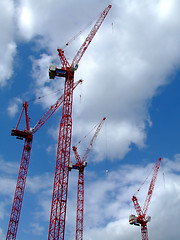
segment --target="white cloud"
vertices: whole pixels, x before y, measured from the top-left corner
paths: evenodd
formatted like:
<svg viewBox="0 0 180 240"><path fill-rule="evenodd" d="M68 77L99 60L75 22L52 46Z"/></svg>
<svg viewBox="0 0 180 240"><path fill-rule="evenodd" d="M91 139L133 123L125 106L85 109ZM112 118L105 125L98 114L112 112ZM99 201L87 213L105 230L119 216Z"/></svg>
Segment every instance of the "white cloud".
<svg viewBox="0 0 180 240"><path fill-rule="evenodd" d="M159 13L160 18L164 19L165 18L169 18L171 14L172 14L175 9L176 5L176 1L164 0L165 1L160 1L157 8L157 12Z"/></svg>
<svg viewBox="0 0 180 240"><path fill-rule="evenodd" d="M42 235L44 231L44 228L37 223L31 223L32 233L36 235Z"/></svg>
<svg viewBox="0 0 180 240"><path fill-rule="evenodd" d="M0 161L0 190L1 196L11 196L13 194L15 187L16 181L16 177L18 170L18 166L17 162L5 161L1 156ZM15 175L15 179L14 177Z"/></svg>
<svg viewBox="0 0 180 240"><path fill-rule="evenodd" d="M7 109L7 111L10 117L14 117L15 116L18 111L19 113L19 105L21 104L22 106L22 100L20 98L16 97L15 98L10 100L9 105Z"/></svg>
<svg viewBox="0 0 180 240"><path fill-rule="evenodd" d="M90 129L90 122L95 124L105 115L109 121L108 128L108 132L109 138L108 143L110 151L108 157L115 159L117 158L122 159L129 150L132 143L141 148L145 146L146 134L146 130L148 124L152 125L148 111L149 103L156 94L159 88L168 82L168 75L175 71L180 62L179 51L179 26L177 22L179 15L177 11L178 1L169 2L157 1L150 2L137 0L138 1L121 1L121 3L114 2L113 6L103 24L80 63L79 69L75 75L76 80L82 78L85 80L83 84L83 92L77 88L75 91L73 126L74 138L80 138L86 133L84 129ZM47 95L57 89L57 85L63 87L63 83L58 80L52 81L48 81L48 65L52 62L59 62L58 57L54 58L55 50L59 42L65 44L67 35L72 34L72 29L82 29L79 19L78 10L70 13L71 9L67 9L65 5L61 6L55 1L56 8L52 8L47 1L41 9L41 2L23 1L18 8L24 9L28 9L28 26L23 21L24 27L19 26L22 35L27 36L26 31L29 31L31 38L39 33L42 37L40 40L44 49L45 45L53 57L43 54L40 59L33 60L33 71L36 81L36 95ZM72 49L66 50L64 54L68 57L75 53L82 43L82 37L76 40L76 46L72 45ZM47 107L54 103L57 95L51 97L41 100L42 106ZM100 154L96 159L103 159L105 153L102 152L102 144L99 144L96 150ZM91 9L92 4L86 3L86 9ZM57 16L56 12L58 8L60 20L56 21ZM59 28L59 22L66 22ZM48 9L45 17L43 13L45 9ZM93 19L89 15L90 10L88 10L89 19ZM88 22L88 16L83 21ZM76 27L72 19L77 22ZM81 103L78 99L81 94ZM20 15L20 22L22 22L22 16ZM162 11L166 17L162 17ZM173 18L177 19L174 24ZM84 37L88 34L83 32ZM98 6L103 9L104 6ZM65 11L60 14L63 9ZM72 18L69 17L71 13ZM81 17L85 18L83 14Z"/></svg>
<svg viewBox="0 0 180 240"><path fill-rule="evenodd" d="M78 76L81 74L85 79L81 105L78 100L80 93L75 96L74 106L75 116L74 128L80 128L85 129L86 124L88 127L88 122L93 122L103 116L107 116L107 122L109 119L109 136L113 136L108 139L109 143L109 149L113 149L113 155L110 151L111 158L123 158L125 154L129 151L131 143L142 146L146 139L146 129L149 123L151 123L148 112L148 108L152 98L157 94L159 88L168 83L168 76L176 70L180 63L179 40L179 27L171 19L180 17L175 8L165 20L159 20L159 13L156 9L157 1L150 3L147 1L122 1L119 4L115 3L112 12L114 20L114 29L112 34L107 23L102 26L102 30L97 39L92 43L90 55L83 58L79 68ZM173 1L177 8L180 3ZM122 129L124 122L126 123L123 131ZM82 123L79 127L79 118ZM122 134L122 142L120 140ZM103 149L102 144L100 149ZM75 135L79 133L75 132Z"/></svg>
<svg viewBox="0 0 180 240"><path fill-rule="evenodd" d="M19 19L18 24L21 32L22 30L24 34L24 36L27 40L31 40L31 39L33 36L33 21L34 21L31 10L28 5L26 7L26 5L24 6L23 7L18 9L18 17L19 15L18 21Z"/></svg>
<svg viewBox="0 0 180 240"><path fill-rule="evenodd" d="M104 176L100 175L96 172L90 172L85 168L85 201L84 224L84 238L89 240L94 239L98 240L103 239L112 239L110 240L125 239L127 240L140 238L140 227L131 226L128 222L129 214L135 213L135 211L131 198L145 179L155 163L155 161L146 166L122 165L114 171L109 171L108 176L104 171ZM152 221L148 224L149 238L156 239L154 238L169 240L171 235L175 239L179 238L178 226L180 190L180 156L176 155L173 160L165 158L162 160L155 187L147 215L152 216ZM44 235L44 227L43 222L49 222L50 209L52 193L52 183L53 177L46 173L39 176L28 177L27 182L27 191L30 198L32 193L34 199L35 197L37 206L30 212L34 218L35 228L40 229L40 233ZM67 218L66 225L66 235L70 240L74 239L75 229L76 203L77 180L78 172L71 171L70 178L68 196ZM152 176L150 175L148 180L143 186L136 196L141 206L145 200L150 181ZM0 208L0 214L4 214L5 207L1 201ZM0 188L1 195L5 193ZM168 220L173 218L173 222ZM30 223L30 228L34 226ZM33 234L39 234L34 232Z"/></svg>
<svg viewBox="0 0 180 240"><path fill-rule="evenodd" d="M3 157L0 157L0 172L8 174L12 174L17 173L18 169L18 165L17 162L5 161L1 158Z"/></svg>
<svg viewBox="0 0 180 240"><path fill-rule="evenodd" d="M113 6L105 21L80 62L79 68L75 75L75 80L84 79L83 87L78 86L74 93L73 120L73 141L79 140L106 115L106 125L102 129L94 146L96 153L95 161L100 161L106 156L113 159L122 159L131 148L132 143L141 148L146 145L146 130L152 123L148 112L148 108L153 97L157 94L160 87L169 83L168 76L176 71L180 62L180 16L178 11L180 4L178 0L151 0L123 0L118 2L113 0ZM41 104L45 108L53 104L62 93L53 96L49 94L63 87L62 79L48 80L48 68L50 63L60 64L56 48L61 47L80 30L95 16L106 7L103 1L70 1L62 2L58 0L50 1L20 0L16 5L17 14L14 18L15 9L11 0L0 2L1 8L0 20L2 25L0 71L1 69L0 86L4 86L13 73L13 58L16 52L15 31L19 41L25 40L27 41L36 40L40 50L46 49L46 54L41 54L40 58L32 58L34 85L34 92L37 97L49 95L48 99L42 99ZM146 176L149 165L145 168L138 166L125 166L118 169L101 178L93 172L86 172L85 213L84 235L87 240L94 239L109 239L113 240L120 239L129 240L140 238L140 229L128 225L128 216L133 208L131 201L131 197ZM178 154L174 160L164 159L164 178L160 171L149 210L152 220L148 226L150 238L162 240L179 239L178 224L180 182L179 173L180 166ZM38 211L34 208L35 219L49 221L49 215L52 192L52 177L45 175L31 177L27 179L27 191L37 197ZM15 186L15 178L6 179L3 174L0 178L0 190L1 196L12 196ZM83 33L69 48L65 49L65 54L70 62L87 34ZM72 195L69 200L70 210L67 222L70 226L75 225L73 218L75 214L74 208L76 200ZM15 116L22 99L17 98L8 107L9 116ZM1 172L14 174L13 166L1 165ZM139 201L143 203L148 185L146 183L145 188L138 197ZM6 201L0 203L0 209L1 219L5 214ZM34 227L43 232L41 224L35 223ZM76 178L72 190L75 193ZM108 150L104 146L106 141Z"/></svg>
<svg viewBox="0 0 180 240"><path fill-rule="evenodd" d="M0 219L3 219L1 220L5 219L5 218L7 215L6 209L9 203L8 201L0 201ZM2 233L1 232L0 230L0 237Z"/></svg>
<svg viewBox="0 0 180 240"><path fill-rule="evenodd" d="M179 13L177 10L179 6L179 1L175 0L145 1L139 0L133 1L129 0L120 2L112 1L113 6L105 20L82 59L80 63L79 68L75 76L75 80L82 78L85 80L83 84L83 92L77 88L75 92L73 125L75 130L78 127L79 131L74 130L74 137L78 139L82 137L85 133L85 129L90 129L90 122L95 124L105 115L109 121L108 134L112 137L109 141L109 148L114 150L108 154L114 159L121 158L130 150L130 145L133 143L139 147L145 146L146 136L146 130L149 123L152 125L148 111L149 104L158 91L160 87L168 83L168 76L174 72L180 64ZM53 2L45 1L27 1L19 1L16 5L16 10L18 13L16 17L16 22L18 30L17 35L29 41L33 39L37 39L38 47L47 50L48 54L42 54L39 59L32 59L33 63L33 74L35 81L34 89L36 97L48 95L48 97L41 100L42 106L46 108L55 102L59 95L49 95L51 93L62 87L64 83L58 79L51 81L48 78L48 65L53 62L60 64L56 51L56 47L61 47L107 6L103 3L95 1L87 2L80 1L64 3L54 0ZM88 33L84 33L65 50L65 55L70 62ZM7 42L12 43L11 46L15 46L12 33L12 21L10 21L8 29ZM11 71L5 71L12 75L12 51L8 50L7 56L11 56L8 66ZM11 20L13 15L14 7L10 0L10 6L7 10ZM103 147L99 142L96 151L100 151ZM99 159L104 157L105 153L101 152ZM81 103L78 99L81 94ZM81 126L78 125L81 120Z"/></svg>
<svg viewBox="0 0 180 240"><path fill-rule="evenodd" d="M47 189L47 188L52 186L53 182L52 180L52 176L51 176L47 173L42 176L38 176L30 177L27 179L27 187L28 191L29 191L34 194ZM43 180L43 185L42 183Z"/></svg>
<svg viewBox="0 0 180 240"><path fill-rule="evenodd" d="M177 11L179 5L178 1L152 1L152 2L137 0L133 2L129 1L113 2L113 6L99 31L81 62L77 77L81 74L85 80L81 107L75 100L75 127L77 121L80 117L85 126L88 118L91 121L97 120L101 114L106 115L113 122L114 128L119 130L124 121L130 121L128 133L133 127L138 133L139 137L133 142L139 146L145 141L146 127L145 123L148 117L148 103L156 93L158 88L167 83L167 77L179 64L179 24L178 26L179 15ZM4 18L8 18L8 31L2 36L8 40L3 42L8 46L7 54L0 54L7 57L2 65L2 78L1 85L4 85L12 73L12 63L16 46L13 33L16 26L13 22L14 11L17 10L16 22L19 30L17 34L20 34L25 39L30 40L34 37L41 36L39 41L41 47L46 48L54 55L58 45L63 45L74 35L83 28L83 25L92 19L92 15L96 15L107 6L97 1L95 10L93 3L73 2L69 3L71 8L67 7L65 3L61 3L58 1L49 2L33 1L19 1L15 8L12 1L9 0L8 8L6 3L6 9L2 6ZM48 94L57 87L57 82L50 83L50 86L46 86L48 79L47 65L54 59L50 56L43 54L39 60L33 60L36 78L38 78L36 88L41 82L41 89L36 90L36 95L44 94ZM129 151L129 145L134 141L130 138L124 145L120 154L115 153L114 158L123 157L125 153ZM73 56L81 44L80 39L77 39L73 50L66 50L66 56ZM46 106L56 98L46 100L41 102ZM79 7L79 5L86 10L82 13ZM5 0L0 3L5 5ZM41 68L37 71L37 65ZM83 34L84 38L87 33ZM82 14L78 14L80 10ZM113 30L111 28L113 22Z"/></svg>
<svg viewBox="0 0 180 240"><path fill-rule="evenodd" d="M18 165L17 163L13 163L9 161L6 161L0 157L0 197L1 195L0 202L0 220L4 222L5 222L8 216L9 219L9 211L6 210L11 208L8 207L11 206L13 197L14 195L16 182L17 180ZM4 234L4 233L0 227L0 239L5 239Z"/></svg>
<svg viewBox="0 0 180 240"><path fill-rule="evenodd" d="M128 219L130 214L135 214L135 210L131 198L135 193L142 208L146 197L152 175L151 175L137 194L137 190L148 175L155 163L155 161L145 166L122 165L115 171L109 172L108 177L105 172L103 177L94 172L90 172L85 168L85 190L84 223L84 238L89 240L94 239L98 240L103 239L108 240L127 239L125 240L136 239L140 239L140 227L133 226L129 225ZM176 155L173 160L164 158L162 161L147 215L152 216L152 221L148 224L149 238L169 240L172 235L174 240L179 238L178 226L180 190L179 188L180 184L180 159L179 155ZM77 188L78 172L71 171L70 174L70 178L68 196L67 216L66 225L66 236L69 239L74 239L75 230L76 208L76 194ZM37 223L41 219L49 222L49 213L51 201L51 191L45 180L46 191L44 188L38 190L38 199L37 203L39 207L35 214ZM44 185L40 183L45 181L42 175L38 181L38 185ZM169 221L169 219L173 219L173 221Z"/></svg>
<svg viewBox="0 0 180 240"><path fill-rule="evenodd" d="M0 177L0 191L2 195L5 195L12 196L13 193L15 189L16 179L10 178L6 176L7 177L2 176L4 177Z"/></svg>
<svg viewBox="0 0 180 240"><path fill-rule="evenodd" d="M13 20L14 16L14 5L12 0L2 0L0 3L0 15L1 33L1 37L0 42L1 46L0 51L0 73L1 71L0 80L0 87L2 87L6 85L7 84L7 80L12 76L13 72L13 59L16 53L16 44L14 38L14 24Z"/></svg>
<svg viewBox="0 0 180 240"><path fill-rule="evenodd" d="M53 56L50 56L46 54L42 54L39 59L36 59L32 58L33 67L32 71L32 75L35 80L34 91L39 103L45 108L49 107L55 103L59 97L59 95L63 94L64 83L64 79L53 79L49 80L49 65L53 62L55 61Z"/></svg>
<svg viewBox="0 0 180 240"><path fill-rule="evenodd" d="M1 227L0 229L0 237L1 239L5 239L5 234L4 236L3 231Z"/></svg>
<svg viewBox="0 0 180 240"><path fill-rule="evenodd" d="M123 166L123 168L119 168L116 172L111 172L106 179L98 179L92 182L86 180L85 187L85 229L84 234L87 240L96 239L98 240L103 239L110 239L114 240L119 239L140 239L140 227L130 226L128 222L129 213L130 214L135 212L131 199L132 196L146 177L147 169L151 169L152 165L149 165L144 168L136 166ZM162 162L153 194L147 215L152 216L152 221L148 224L149 238L156 239L171 239L169 238L177 239L180 237L179 232L175 230L178 229L178 218L180 193L179 188L180 177L179 172L175 170L174 165L179 170L180 160L179 156L175 156L175 160L163 159ZM148 181L138 194L137 197L142 207L143 205L151 179L151 176ZM169 219L173 219L173 221L169 221ZM170 164L172 167L168 168ZM164 179L164 174L165 176L165 182Z"/></svg>
<svg viewBox="0 0 180 240"><path fill-rule="evenodd" d="M46 47L54 51L58 48L57 47L64 46L66 42L72 38L78 32L89 23L84 20L89 16L89 22L95 17L99 14L98 9L105 8L105 5L99 2L94 1L89 2L85 2L80 0L79 2L70 1L66 2L55 0L53 2L47 1L39 1L31 0L33 1L25 0L19 0L18 11L19 11L18 20L19 34L25 39L29 40L36 36L42 36L43 40L42 43L44 44L43 48ZM87 11L83 13L82 9L86 9ZM94 14L92 17L92 11ZM94 6L93 2L96 4ZM96 5L96 8L93 7Z"/></svg>

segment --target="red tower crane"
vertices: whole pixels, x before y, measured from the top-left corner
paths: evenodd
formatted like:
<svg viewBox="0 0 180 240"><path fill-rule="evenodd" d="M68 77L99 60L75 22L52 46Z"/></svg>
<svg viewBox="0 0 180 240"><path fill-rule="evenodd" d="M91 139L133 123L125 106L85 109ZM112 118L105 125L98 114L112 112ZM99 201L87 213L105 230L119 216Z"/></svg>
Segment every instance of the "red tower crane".
<svg viewBox="0 0 180 240"><path fill-rule="evenodd" d="M14 135L21 139L25 139L24 147L21 160L18 177L16 187L13 203L11 213L8 229L7 233L6 240L15 240L16 238L17 231L20 215L21 209L24 193L25 186L30 157L32 144L33 136L32 131L30 131L29 124L28 109L28 105L26 101L23 105L23 108L20 115L16 128L12 130L11 135ZM24 110L25 110L26 124L26 128L23 132L17 129Z"/></svg>
<svg viewBox="0 0 180 240"><path fill-rule="evenodd" d="M62 49L58 49L58 52L62 66L62 68L60 69L53 65L50 66L50 73L49 71L50 78L54 78L56 76L64 77L65 79L64 98L63 102L62 115L60 123L59 132L57 151L55 171L53 191L51 208L49 229L48 240L64 240L65 226L66 210L67 200L68 182L69 174L70 152L71 145L72 123L72 113L73 91L72 89L74 80L74 71L77 70L80 61L87 48L103 22L109 11L112 5L109 5L100 15L94 26L90 32L82 45L70 65L66 58Z"/></svg>
<svg viewBox="0 0 180 240"><path fill-rule="evenodd" d="M129 223L133 225L133 224L138 226L141 225L141 232L142 240L148 240L148 235L147 224L151 219L151 217L147 216L146 218L146 216L150 202L154 188L156 180L160 165L161 161L161 158L159 158L156 164L154 169L152 178L147 195L146 200L145 199L143 210L141 208L135 195L134 197L133 195L132 200L137 214L137 218L135 215L130 215L129 219ZM138 190L139 192L139 189Z"/></svg>
<svg viewBox="0 0 180 240"><path fill-rule="evenodd" d="M25 141L21 160L18 177L16 187L13 203L8 228L6 239L7 240L15 240L16 238L18 226L20 215L22 204L24 193L26 180L28 169L31 152L32 146L33 137L34 133L38 131L44 124L60 106L62 104L64 95L62 95L56 102L55 104L50 107L50 108L37 123L34 127L35 128L30 129L29 124L28 110L28 106L27 102L24 103L16 128L11 130L11 136L15 136L19 139L25 139ZM22 117L24 110L25 112L26 126L26 130L18 130L18 127ZM73 90L77 85L82 82L82 80L78 80L74 85Z"/></svg>
<svg viewBox="0 0 180 240"><path fill-rule="evenodd" d="M76 240L83 240L83 224L84 200L84 169L87 165L87 163L86 161L89 154L97 137L100 130L106 118L104 117L98 125L98 126L93 137L92 138L88 147L82 159L81 159L79 153L78 155L77 147L73 146L73 150L75 155L76 160L76 164L72 165L74 164L70 163L69 169L71 172L71 169L75 169L79 170L78 180L77 199L77 205L76 224Z"/></svg>

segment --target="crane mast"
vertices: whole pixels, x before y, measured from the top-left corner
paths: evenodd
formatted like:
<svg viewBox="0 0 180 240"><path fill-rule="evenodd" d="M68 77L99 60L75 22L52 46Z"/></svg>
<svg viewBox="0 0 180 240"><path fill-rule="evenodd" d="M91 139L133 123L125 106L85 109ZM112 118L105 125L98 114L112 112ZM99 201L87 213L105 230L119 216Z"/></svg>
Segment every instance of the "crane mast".
<svg viewBox="0 0 180 240"><path fill-rule="evenodd" d="M74 72L68 71L68 75L66 78L65 82L64 97L62 113L62 117L60 122L59 133L57 152L55 172L54 181L53 194L52 199L51 212L48 239L64 239L65 220L66 214L67 191L68 187L68 175L69 171L68 170L70 155L71 140L72 124L72 109L73 93L72 88L74 80Z"/></svg>
<svg viewBox="0 0 180 240"><path fill-rule="evenodd" d="M20 215L22 204L24 193L25 186L27 174L29 163L31 150L32 146L32 142L33 136L32 134L28 134L25 138L25 141L22 156L19 171L16 187L12 209L7 233L6 240L15 240L17 232Z"/></svg>
<svg viewBox="0 0 180 240"><path fill-rule="evenodd" d="M83 229L84 207L84 167L86 166L82 166L82 169L79 169L78 182L77 199L77 207L76 224L76 240L82 240L83 238Z"/></svg>
<svg viewBox="0 0 180 240"><path fill-rule="evenodd" d="M76 240L82 240L83 238L83 226L84 208L84 168L86 167L87 163L81 159L77 151L77 149L74 145L73 148L73 149L76 160L76 164L72 165L74 164L70 163L69 169L71 172L71 169L75 169L79 170L78 179L77 197L77 205L76 222Z"/></svg>
<svg viewBox="0 0 180 240"><path fill-rule="evenodd" d="M21 160L18 177L16 187L13 203L8 228L6 239L7 240L15 240L17 232L20 215L22 204L24 193L25 186L28 168L32 144L33 136L32 132L30 131L29 124L28 109L28 105L26 101L23 105L23 108L18 121L16 128L12 130L11 135L14 135L21 139L25 137L25 141ZM25 110L26 125L26 129L27 130L21 131L17 129L22 116L24 110Z"/></svg>
<svg viewBox="0 0 180 240"><path fill-rule="evenodd" d="M77 68L80 61L87 48L98 30L105 18L111 7L110 4L100 15L101 21L98 20L93 28L93 34L88 35L88 36L80 48L80 49L74 58L71 65L69 63L66 58L62 49L58 49L58 52L62 66L62 68L60 69L56 67L50 69L50 78L59 77L64 77L65 81L64 96L62 113L59 130L58 142L57 151L55 171L53 191L51 208L49 229L48 240L64 240L65 230L66 209L67 201L68 184L69 174L70 152L71 143L72 125L72 112L73 94L74 72Z"/></svg>
<svg viewBox="0 0 180 240"><path fill-rule="evenodd" d="M130 224L139 225L137 226L141 225L141 232L142 240L148 240L148 233L147 224L150 220L151 218L148 216L147 218L146 216L150 202L154 188L161 161L161 158L159 158L154 169L153 174L150 185L148 191L146 199L144 203L144 205L143 210L142 210L136 197L137 196L133 196L132 199L137 215L137 217L134 215L130 215L129 220L129 222Z"/></svg>
<svg viewBox="0 0 180 240"><path fill-rule="evenodd" d="M94 134L86 151L82 159L82 161L75 146L73 146L73 150L76 160L76 164L74 165L70 164L69 170L74 169L78 169L79 171L78 180L77 199L77 205L76 224L76 240L83 240L83 231L84 205L84 168L85 168L87 164L86 160L90 152L97 137L99 132L101 129L103 124L106 119L105 116L99 124Z"/></svg>

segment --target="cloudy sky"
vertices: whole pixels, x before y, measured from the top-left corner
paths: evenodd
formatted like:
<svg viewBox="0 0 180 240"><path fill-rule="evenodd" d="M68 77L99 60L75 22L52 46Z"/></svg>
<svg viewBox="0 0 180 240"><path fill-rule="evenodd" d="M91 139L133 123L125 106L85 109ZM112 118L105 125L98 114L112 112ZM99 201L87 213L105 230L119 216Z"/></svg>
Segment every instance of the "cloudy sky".
<svg viewBox="0 0 180 240"><path fill-rule="evenodd" d="M36 123L56 100L63 94L64 79L58 78L51 81L48 77L48 69L50 64L61 65L56 48L63 48L66 56L70 63L93 25L87 27L108 5L113 4L111 10L81 60L75 76L75 81L83 78L83 83L74 90L73 117L73 129L72 144L77 146L82 156L93 135L93 131L80 145L76 145L103 117L107 118L99 134L92 151L88 158L88 164L85 170L85 201L84 240L134 240L141 239L139 227L130 226L128 222L129 214L135 213L131 198L148 175L160 156L162 162L148 213L152 217L152 221L148 224L149 238L161 240L179 239L178 221L180 194L180 121L179 107L180 99L179 93L180 63L180 2L176 0L128 0L110 1L94 0L88 1L36 0L0 0L0 26L1 31L0 42L0 111L1 133L0 164L0 239L5 240L23 147L23 142L11 136L11 129L16 126L24 101L28 101L29 107L30 127L33 127ZM27 181L17 236L17 240L41 240L47 239L49 222L59 123L61 118L61 111L57 111L48 121L34 136ZM65 239L75 239L77 171L70 172L66 229ZM140 192L136 195L142 207L144 202L151 177L151 174ZM66 47L66 43L83 29L82 33ZM24 129L24 118L19 128ZM71 160L75 161L72 153Z"/></svg>

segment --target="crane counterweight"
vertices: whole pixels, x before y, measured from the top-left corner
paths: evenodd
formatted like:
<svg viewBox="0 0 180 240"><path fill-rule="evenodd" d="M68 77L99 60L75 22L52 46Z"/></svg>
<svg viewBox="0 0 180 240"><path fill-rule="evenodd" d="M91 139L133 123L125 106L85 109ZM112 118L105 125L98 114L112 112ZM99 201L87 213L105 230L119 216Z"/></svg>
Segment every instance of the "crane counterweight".
<svg viewBox="0 0 180 240"><path fill-rule="evenodd" d="M21 139L22 137L22 139L25 138L25 140L28 136L32 135L32 131L31 130L27 131L26 130L22 131L21 131L17 129L12 129L11 132L11 136L16 136L16 137Z"/></svg>
<svg viewBox="0 0 180 240"><path fill-rule="evenodd" d="M57 68L57 66L55 65L50 65L49 68L49 77L50 79L54 79L56 76L61 77L65 77L63 78L67 77L67 71L65 69Z"/></svg>

